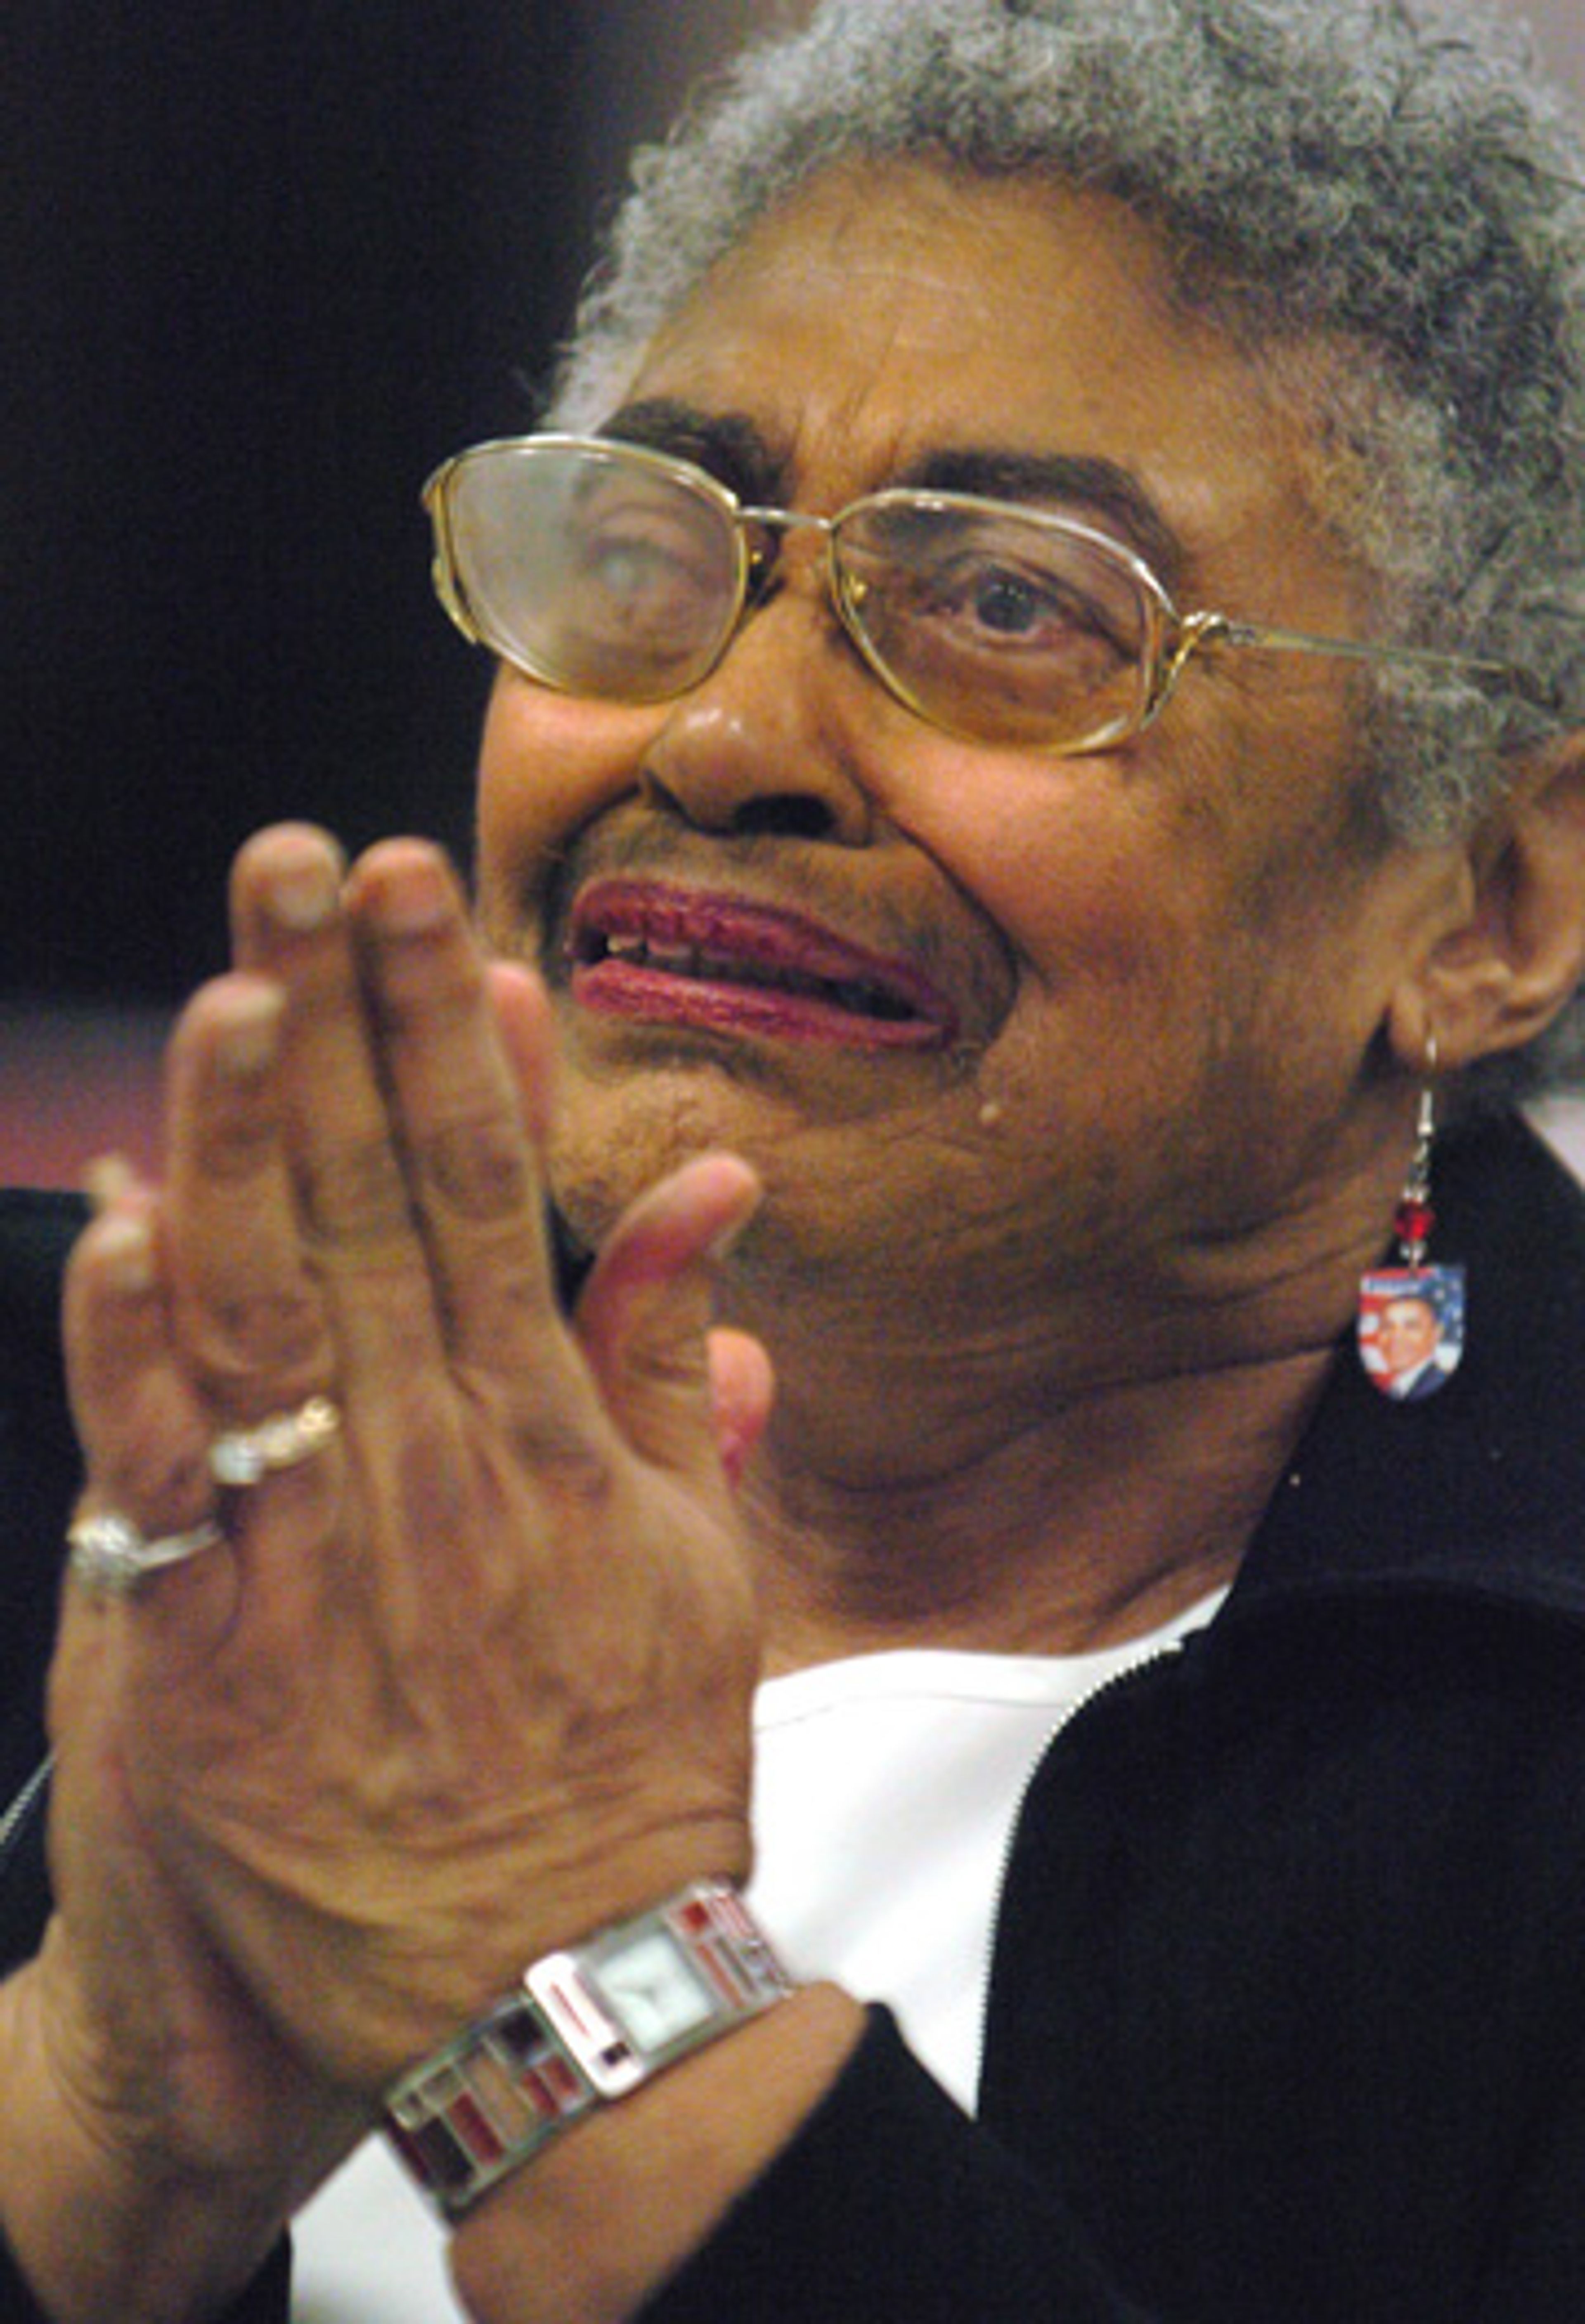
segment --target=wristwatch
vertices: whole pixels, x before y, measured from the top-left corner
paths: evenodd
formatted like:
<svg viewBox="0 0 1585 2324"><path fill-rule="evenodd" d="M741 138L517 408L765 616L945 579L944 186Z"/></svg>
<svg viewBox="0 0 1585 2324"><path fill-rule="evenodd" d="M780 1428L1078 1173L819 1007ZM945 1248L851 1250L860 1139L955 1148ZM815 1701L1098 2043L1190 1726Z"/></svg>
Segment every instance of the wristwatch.
<svg viewBox="0 0 1585 2324"><path fill-rule="evenodd" d="M455 2221L500 2180L532 2158L556 2134L600 2102L619 2098L657 2072L787 1997L793 1986L734 1885L723 1878L696 1881L659 1905L530 1965L518 1989L393 2084L384 2101L385 2129L400 2159L445 2218Z"/></svg>

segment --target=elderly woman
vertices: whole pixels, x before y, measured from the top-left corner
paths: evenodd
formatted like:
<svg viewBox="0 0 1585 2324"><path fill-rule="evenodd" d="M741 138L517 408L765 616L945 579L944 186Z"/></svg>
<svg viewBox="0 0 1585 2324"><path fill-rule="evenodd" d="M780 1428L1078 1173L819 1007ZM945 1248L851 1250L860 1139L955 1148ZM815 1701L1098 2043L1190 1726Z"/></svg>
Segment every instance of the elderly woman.
<svg viewBox="0 0 1585 2324"><path fill-rule="evenodd" d="M1505 1104L1560 1063L1585 938L1585 168L1490 28L1456 7L1336 0L898 0L826 9L643 169L542 435L468 452L431 484L442 595L501 665L482 752L478 909L488 968L447 868L419 842L387 843L349 870L306 827L256 839L235 877L236 968L191 1003L173 1045L165 1185L112 1185L71 1268L66 1342L87 1467L53 1679L52 1915L35 1891L36 1801L7 1820L14 1973L0 2014L0 2214L14 2260L6 2314L122 2323L280 2314L284 2222L301 2211L301 2315L531 2319L1008 2319L1529 2324L1585 2313L1585 1241L1579 1196ZM315 2191L380 2118L449 2228L452 2295L392 2269L379 2142ZM1434 1396L1382 1394L1381 1315L1431 1286L1443 1338Z"/></svg>

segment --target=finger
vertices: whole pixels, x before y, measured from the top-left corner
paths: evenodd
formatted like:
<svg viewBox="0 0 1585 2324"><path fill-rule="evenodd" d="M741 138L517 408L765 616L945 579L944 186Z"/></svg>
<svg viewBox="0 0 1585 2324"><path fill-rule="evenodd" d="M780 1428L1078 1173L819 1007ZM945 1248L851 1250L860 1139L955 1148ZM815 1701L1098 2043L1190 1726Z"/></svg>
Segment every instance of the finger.
<svg viewBox="0 0 1585 2324"><path fill-rule="evenodd" d="M155 1235L154 1196L133 1181L79 1239L68 1268L64 1312L65 1342L73 1413L94 1498L120 1509L142 1526L168 1531L186 1529L208 1516L215 1499L206 1465L208 1426L205 1411L175 1353L165 1285Z"/></svg>
<svg viewBox="0 0 1585 2324"><path fill-rule="evenodd" d="M176 1333L201 1388L221 1418L252 1422L323 1390L332 1374L332 1356L320 1292L302 1263L297 1218L283 1144L280 1068L284 995L277 983L237 973L205 987L181 1016L168 1059L167 1143L170 1172L167 1234Z"/></svg>
<svg viewBox="0 0 1585 2324"><path fill-rule="evenodd" d="M549 1002L541 979L517 964L493 961L486 963L484 977L507 1069L512 1077L525 1132L538 1153L542 1153L552 1128L555 1084L555 1056Z"/></svg>
<svg viewBox="0 0 1585 2324"><path fill-rule="evenodd" d="M553 1127L557 1059L552 1022L544 986L538 975L517 964L487 962L486 977L508 1068L514 1077L525 1128L538 1157L544 1157ZM565 1316L574 1303L577 1286L587 1270L590 1254L579 1245L557 1213L550 1194L547 1176L542 1213L551 1246L558 1312Z"/></svg>
<svg viewBox="0 0 1585 2324"><path fill-rule="evenodd" d="M737 1489L767 1425L774 1398L774 1380L770 1357L761 1342L747 1333L718 1327L708 1333L707 1349L711 1416L717 1452L729 1483Z"/></svg>
<svg viewBox="0 0 1585 2324"><path fill-rule="evenodd" d="M417 842L396 840L371 850L355 868L348 890L369 1008L416 1216L432 1275L449 1349L459 1364L524 1390L530 1382L568 1384L574 1376L556 1302L535 1135L548 1116L551 1049L550 1014L542 988L521 971L487 977L458 882L439 851Z"/></svg>
<svg viewBox="0 0 1585 2324"><path fill-rule="evenodd" d="M209 1418L175 1346L167 1285L156 1232L155 1199L149 1190L128 1179L101 1216L79 1237L68 1270L64 1311L65 1342L73 1412L87 1465L87 1483L79 1515L124 1517L151 1543L209 1529L218 1499L207 1465ZM139 1585L156 1607L180 1603L190 1612L195 1591L211 1604L217 1588L230 1604L236 1581L218 1539L190 1560L163 1566Z"/></svg>
<svg viewBox="0 0 1585 2324"><path fill-rule="evenodd" d="M342 902L343 862L333 841L309 825L283 825L258 835L240 852L232 879L234 940L240 963L277 981L285 993L279 1080L282 1136L309 1268L319 1284L339 1380L349 1396L366 1382L377 1391L409 1367L438 1357L440 1342L424 1253L371 1038L351 930Z"/></svg>
<svg viewBox="0 0 1585 2324"><path fill-rule="evenodd" d="M713 1266L748 1223L760 1199L759 1181L746 1164L728 1154L699 1157L641 1197L607 1242L578 1306L577 1333L612 1417L630 1443L650 1462L674 1472L700 1478L719 1470L721 1460L709 1339L713 1316ZM728 1343L723 1373L729 1398L729 1425L754 1424L760 1397L768 1411L768 1380L751 1385L746 1360Z"/></svg>

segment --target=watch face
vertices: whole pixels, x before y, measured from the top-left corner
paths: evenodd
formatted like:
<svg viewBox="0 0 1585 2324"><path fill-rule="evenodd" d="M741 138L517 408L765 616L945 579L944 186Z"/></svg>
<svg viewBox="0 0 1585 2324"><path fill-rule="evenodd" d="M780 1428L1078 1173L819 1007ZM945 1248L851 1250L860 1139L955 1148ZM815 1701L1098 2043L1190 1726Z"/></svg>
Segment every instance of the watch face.
<svg viewBox="0 0 1585 2324"><path fill-rule="evenodd" d="M636 2049L651 2057L708 2022L718 2013L715 1997L672 1935L660 1928L624 1944L612 1957L589 1967L592 1980Z"/></svg>

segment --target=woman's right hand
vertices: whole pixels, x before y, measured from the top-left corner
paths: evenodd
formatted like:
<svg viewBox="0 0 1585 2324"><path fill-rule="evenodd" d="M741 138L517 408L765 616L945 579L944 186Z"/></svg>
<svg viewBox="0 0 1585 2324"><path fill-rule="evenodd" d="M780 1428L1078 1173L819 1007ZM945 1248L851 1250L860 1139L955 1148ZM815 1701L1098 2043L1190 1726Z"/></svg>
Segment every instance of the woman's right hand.
<svg viewBox="0 0 1585 2324"><path fill-rule="evenodd" d="M255 2272L293 2208L367 2127L367 2107L322 2086L297 2061L203 1935L148 1844L121 1766L119 1665L127 1649L125 1604L68 1584L50 1692L55 1753L50 1859L56 1907L41 1955L0 1989L0 2227L43 2307L60 2324L166 2324L213 2315ZM153 1196L126 1186L81 1237L69 1279L72 1336L97 1370L79 1404L95 1507L120 1510L154 1536L200 1522L212 1498L204 1462L211 1424L169 1352ZM159 1577L158 1589L211 1600L210 1620L224 1625L230 1562L203 1555Z"/></svg>

